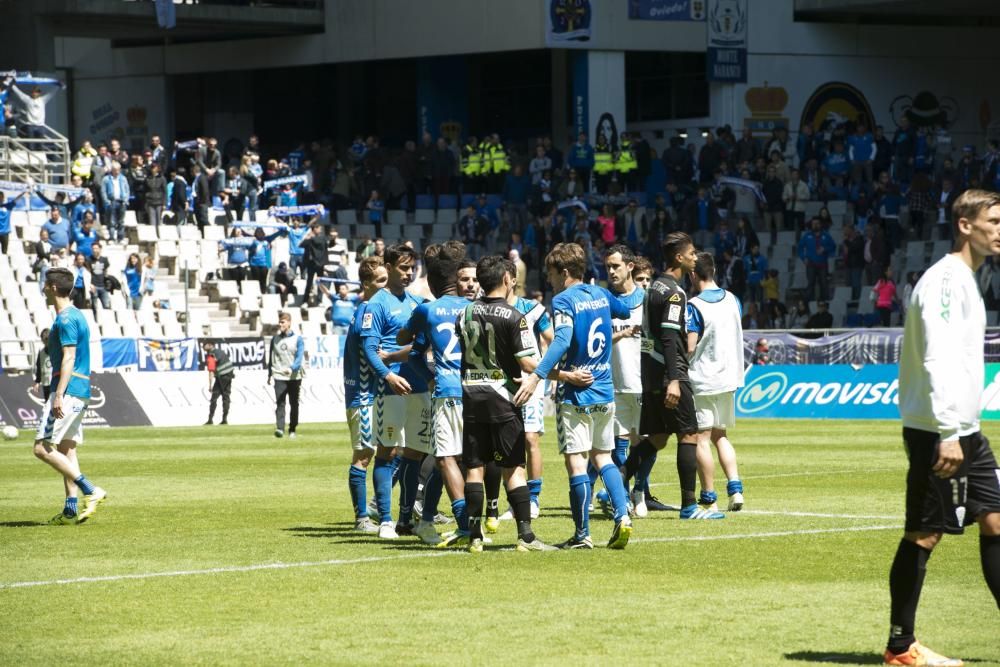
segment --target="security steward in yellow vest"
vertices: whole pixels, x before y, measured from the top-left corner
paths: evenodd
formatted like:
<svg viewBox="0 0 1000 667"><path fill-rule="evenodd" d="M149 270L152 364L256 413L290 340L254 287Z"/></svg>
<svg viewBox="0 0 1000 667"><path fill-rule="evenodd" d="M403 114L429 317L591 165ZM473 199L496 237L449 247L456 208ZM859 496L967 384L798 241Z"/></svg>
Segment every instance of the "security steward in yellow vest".
<svg viewBox="0 0 1000 667"><path fill-rule="evenodd" d="M602 195L607 194L612 175L614 168L613 155L612 150L603 135L599 135L594 150L594 167L593 172L597 192Z"/></svg>
<svg viewBox="0 0 1000 667"><path fill-rule="evenodd" d="M628 134L622 133L619 145L619 150L614 164L615 170L619 175L618 179L625 191L635 191L638 189L636 181L638 163L630 140Z"/></svg>
<svg viewBox="0 0 1000 667"><path fill-rule="evenodd" d="M498 193L502 191L503 183L507 173L510 169L510 164L505 150L501 142L498 134L493 134L491 140L489 150L492 173L489 178L489 191L492 193Z"/></svg>
<svg viewBox="0 0 1000 667"><path fill-rule="evenodd" d="M481 175L482 165L482 156L476 136L470 136L462 147L461 154L462 192L465 193L482 192L483 188Z"/></svg>
<svg viewBox="0 0 1000 667"><path fill-rule="evenodd" d="M81 177L86 184L92 179L92 165L98 153L87 142L79 149L74 158L71 168L71 173Z"/></svg>

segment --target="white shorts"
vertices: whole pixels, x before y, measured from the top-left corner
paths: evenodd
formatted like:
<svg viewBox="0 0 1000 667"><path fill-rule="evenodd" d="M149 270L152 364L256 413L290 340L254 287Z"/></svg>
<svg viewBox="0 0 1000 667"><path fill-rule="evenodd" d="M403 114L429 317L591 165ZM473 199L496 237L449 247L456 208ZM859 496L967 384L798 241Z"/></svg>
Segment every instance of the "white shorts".
<svg viewBox="0 0 1000 667"><path fill-rule="evenodd" d="M588 452L592 450L612 451L615 445L614 438L615 404L611 404L580 407L561 402L557 407L557 438L560 454L576 454Z"/></svg>
<svg viewBox="0 0 1000 667"><path fill-rule="evenodd" d="M702 431L713 429L727 429L736 426L734 391L719 394L694 396L694 402L698 429Z"/></svg>
<svg viewBox="0 0 1000 667"><path fill-rule="evenodd" d="M55 394L51 394L43 408L35 440L48 442L57 445L64 441L71 440L79 444L83 444L83 422L89 401L81 398L69 395L64 395L62 402L63 417L57 419L52 414L52 402Z"/></svg>
<svg viewBox="0 0 1000 667"><path fill-rule="evenodd" d="M627 436L631 434L639 435L641 409L642 405L642 394L619 393L615 395L615 418L614 422L615 430L615 436Z"/></svg>
<svg viewBox="0 0 1000 667"><path fill-rule="evenodd" d="M352 446L353 450L357 451L376 448L373 430L373 414L374 410L372 405L367 405L351 408L347 408L347 419L349 427Z"/></svg>
<svg viewBox="0 0 1000 667"><path fill-rule="evenodd" d="M461 398L433 398L433 414L432 418L434 455L438 457L461 457L463 449L463 404Z"/></svg>
<svg viewBox="0 0 1000 667"><path fill-rule="evenodd" d="M390 448L395 447L412 449L427 454L431 453L432 447L430 435L431 407L430 394L424 393L404 395L380 395L376 398L375 413L375 422L377 437L377 444Z"/></svg>
<svg viewBox="0 0 1000 667"><path fill-rule="evenodd" d="M530 398L526 404L522 407L522 414L525 433L533 433L544 434L544 410L545 406L544 395Z"/></svg>

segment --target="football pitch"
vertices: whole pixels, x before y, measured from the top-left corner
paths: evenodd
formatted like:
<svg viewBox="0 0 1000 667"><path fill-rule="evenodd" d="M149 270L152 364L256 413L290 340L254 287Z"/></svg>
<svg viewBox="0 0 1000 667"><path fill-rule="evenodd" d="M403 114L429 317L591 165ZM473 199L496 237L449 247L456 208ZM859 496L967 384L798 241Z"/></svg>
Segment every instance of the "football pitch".
<svg viewBox="0 0 1000 667"><path fill-rule="evenodd" d="M506 521L485 553L446 552L421 545L415 537L386 541L355 533L346 477L350 458L346 425L303 425L298 440L274 439L268 426L90 430L80 453L86 475L109 491L109 499L86 525L52 527L43 524L62 507L62 486L54 471L32 457L29 432L0 447L0 664L594 664L625 663L674 665L880 664L888 623L887 571L901 534L905 461L898 422L744 421L732 432L746 489L746 509L721 521L680 521L676 513L655 513L638 520L626 551L514 553L515 528ZM979 665L1000 665L1000 618L981 576L976 527L962 537L946 537L932 558L917 620L917 637L934 649ZM572 534L565 473L550 424L543 442L546 466L537 535L547 542L559 542ZM654 493L666 503L679 503L673 446L669 444L653 472ZM613 525L596 510L590 525L595 543L604 545Z"/></svg>

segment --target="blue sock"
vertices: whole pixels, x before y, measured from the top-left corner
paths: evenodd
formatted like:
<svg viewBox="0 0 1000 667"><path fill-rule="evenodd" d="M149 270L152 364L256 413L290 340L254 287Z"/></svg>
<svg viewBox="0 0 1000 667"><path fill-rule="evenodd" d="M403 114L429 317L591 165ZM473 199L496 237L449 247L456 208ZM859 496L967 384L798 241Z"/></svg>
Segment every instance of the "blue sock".
<svg viewBox="0 0 1000 667"><path fill-rule="evenodd" d="M529 479L527 482L531 502L538 504L538 499L542 490L542 477L537 479Z"/></svg>
<svg viewBox="0 0 1000 667"><path fill-rule="evenodd" d="M469 521L465 499L464 498L452 501L452 510L458 526L458 530L467 534L469 531Z"/></svg>
<svg viewBox="0 0 1000 667"><path fill-rule="evenodd" d="M349 466L349 487L352 500L354 506L356 519L367 517L367 471L362 468L358 468L353 465Z"/></svg>
<svg viewBox="0 0 1000 667"><path fill-rule="evenodd" d="M615 448L612 453L612 459L615 465L619 467L624 467L627 456L629 444L629 440L628 436L617 436L615 440Z"/></svg>
<svg viewBox="0 0 1000 667"><path fill-rule="evenodd" d="M424 491L422 515L422 519L427 522L433 522L435 517L438 512L438 508L443 489L443 479L436 466L428 476L424 486Z"/></svg>
<svg viewBox="0 0 1000 667"><path fill-rule="evenodd" d="M614 520L618 521L627 515L628 509L627 505L628 501L628 497L621 474L617 466L610 462L601 468L600 473L602 480L611 500L612 505L614 509Z"/></svg>
<svg viewBox="0 0 1000 667"><path fill-rule="evenodd" d="M373 481L375 489L375 495L379 513L380 522L384 523L392 521L391 510L391 501L393 481L393 471L391 462L384 459L376 458L373 471Z"/></svg>
<svg viewBox="0 0 1000 667"><path fill-rule="evenodd" d="M589 503L584 505L583 520L584 535L590 536L589 523L590 514L589 507ZM586 484L586 497L589 499L593 497L593 486L588 477Z"/></svg>
<svg viewBox="0 0 1000 667"><path fill-rule="evenodd" d="M635 476L634 488L642 490L647 494L649 494L648 480L656 461L656 456L652 456L646 458L641 461Z"/></svg>
<svg viewBox="0 0 1000 667"><path fill-rule="evenodd" d="M400 507L398 524L410 524L412 520L412 510L416 498L421 461L403 457L399 465L398 474L400 489Z"/></svg>
<svg viewBox="0 0 1000 667"><path fill-rule="evenodd" d="M75 483L79 488L85 495L89 495L93 493L94 489L94 485L86 479L85 475L81 474L79 477L74 480Z"/></svg>
<svg viewBox="0 0 1000 667"><path fill-rule="evenodd" d="M391 459L390 464L392 475L392 486L395 487L399 480L399 468L403 459L402 455L396 455Z"/></svg>
<svg viewBox="0 0 1000 667"><path fill-rule="evenodd" d="M588 494L588 506L593 495L595 485L599 474L592 462L588 461L587 474L590 491Z"/></svg>
<svg viewBox="0 0 1000 667"><path fill-rule="evenodd" d="M731 496L736 493L743 493L743 486L741 480L737 479L727 482L727 494Z"/></svg>
<svg viewBox="0 0 1000 667"><path fill-rule="evenodd" d="M582 538L589 534L588 508L590 495L589 494L589 485L587 475L577 475L570 478L569 483L569 488L570 504L573 518L576 530L575 537Z"/></svg>
<svg viewBox="0 0 1000 667"><path fill-rule="evenodd" d="M713 503L717 502L717 493L714 491L708 491L702 490L700 494L699 504L705 505L709 505Z"/></svg>
<svg viewBox="0 0 1000 667"><path fill-rule="evenodd" d="M63 511L64 516L69 517L75 517L78 513L78 501L77 497L67 497L65 500L64 510Z"/></svg>

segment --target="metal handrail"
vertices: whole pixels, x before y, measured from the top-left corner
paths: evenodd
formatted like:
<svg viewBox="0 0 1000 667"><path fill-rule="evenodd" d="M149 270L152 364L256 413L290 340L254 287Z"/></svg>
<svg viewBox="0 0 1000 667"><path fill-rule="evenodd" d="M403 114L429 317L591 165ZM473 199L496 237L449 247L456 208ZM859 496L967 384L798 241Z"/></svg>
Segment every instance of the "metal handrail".
<svg viewBox="0 0 1000 667"><path fill-rule="evenodd" d="M70 169L69 140L54 129L45 126L49 136L45 138L25 138L0 135L0 174L6 180L26 182L30 178L38 183L51 184L68 183ZM17 162L14 158L18 158L24 162Z"/></svg>

